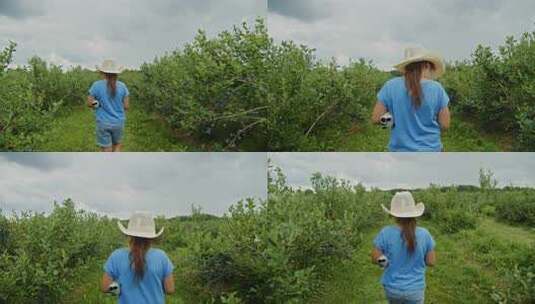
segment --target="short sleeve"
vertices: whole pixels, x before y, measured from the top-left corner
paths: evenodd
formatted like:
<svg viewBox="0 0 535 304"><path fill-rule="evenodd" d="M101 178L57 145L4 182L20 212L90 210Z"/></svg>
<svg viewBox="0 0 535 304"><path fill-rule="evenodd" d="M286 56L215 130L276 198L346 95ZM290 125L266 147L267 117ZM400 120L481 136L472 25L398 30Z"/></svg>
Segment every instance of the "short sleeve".
<svg viewBox="0 0 535 304"><path fill-rule="evenodd" d="M169 276L173 272L174 268L174 266L171 261L165 253L164 253L162 257L162 280Z"/></svg>
<svg viewBox="0 0 535 304"><path fill-rule="evenodd" d="M88 92L90 96L94 97L98 97L96 95L97 91L96 86L96 82L92 84Z"/></svg>
<svg viewBox="0 0 535 304"><path fill-rule="evenodd" d="M112 254L107 260L103 268L104 272L108 274L112 279L116 280L118 277L119 276L117 264L115 260L115 254Z"/></svg>
<svg viewBox="0 0 535 304"><path fill-rule="evenodd" d="M447 93L441 84L440 86L439 84L439 94L438 92L439 100L439 108L438 110L440 111L447 107L449 104L450 99Z"/></svg>
<svg viewBox="0 0 535 304"><path fill-rule="evenodd" d="M373 243L375 247L376 248L380 250L381 250L384 254L386 246L386 242L384 234L384 230L381 230L381 231L375 238L373 242Z"/></svg>
<svg viewBox="0 0 535 304"><path fill-rule="evenodd" d="M387 82L381 89L378 93L377 96L378 101L382 103L387 109L387 110L391 111L392 100L389 87L389 82Z"/></svg>
<svg viewBox="0 0 535 304"><path fill-rule="evenodd" d="M128 97L130 94L127 86L125 85L124 84L125 97Z"/></svg>

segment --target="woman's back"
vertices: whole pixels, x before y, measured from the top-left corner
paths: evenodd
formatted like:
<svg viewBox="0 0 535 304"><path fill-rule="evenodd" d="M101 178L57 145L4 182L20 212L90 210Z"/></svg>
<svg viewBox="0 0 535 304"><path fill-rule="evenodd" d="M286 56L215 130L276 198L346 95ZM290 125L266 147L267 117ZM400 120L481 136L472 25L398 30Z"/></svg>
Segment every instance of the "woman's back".
<svg viewBox="0 0 535 304"><path fill-rule="evenodd" d="M173 265L167 256L164 251L152 248L148 250L145 256L146 267L144 275L142 279L136 281L134 271L130 259L130 249L126 248L122 248L114 251L107 261L104 267L104 271L120 284L121 292L119 299L119 303L165 303L165 295L163 287L163 280L173 272Z"/></svg>
<svg viewBox="0 0 535 304"><path fill-rule="evenodd" d="M381 281L384 286L390 288L398 290L407 290L405 291L424 289L425 285L426 256L430 251L434 250L435 243L431 235L425 228L417 227L415 232L416 238L416 244L414 252L410 253L401 233L401 229L397 226L388 226L383 228L374 241L374 245L389 259L389 265L385 270Z"/></svg>
<svg viewBox="0 0 535 304"><path fill-rule="evenodd" d="M392 130L389 146L389 151L406 152L419 151L438 152L442 150L441 135L441 128L437 118L440 111L448 106L449 98L441 84L432 80L421 80L423 97L421 106L417 108L413 105L412 99L407 89L404 77L398 77L388 81L383 87L377 96L379 100L393 116L395 126Z"/></svg>
<svg viewBox="0 0 535 304"><path fill-rule="evenodd" d="M97 122L112 125L118 125L123 124L126 118L125 116L124 103L125 98L129 96L129 92L127 87L123 82L119 81L116 82L116 90L115 95L110 94L107 82L107 80L101 80L94 82L89 91L89 93L94 99L99 101L100 105L95 111L96 118Z"/></svg>

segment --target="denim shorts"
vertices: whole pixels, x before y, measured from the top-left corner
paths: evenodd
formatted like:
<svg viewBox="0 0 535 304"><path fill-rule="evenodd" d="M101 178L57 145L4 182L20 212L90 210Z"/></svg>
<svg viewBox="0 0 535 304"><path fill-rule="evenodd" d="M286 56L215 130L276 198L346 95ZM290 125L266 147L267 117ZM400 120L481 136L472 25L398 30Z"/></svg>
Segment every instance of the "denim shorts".
<svg viewBox="0 0 535 304"><path fill-rule="evenodd" d="M108 148L113 146L111 145L116 145L121 144L123 136L124 130L124 125L112 125L97 123L96 128L97 146L104 148Z"/></svg>
<svg viewBox="0 0 535 304"><path fill-rule="evenodd" d="M389 304L424 304L425 289L419 290L403 291L390 289L385 287L385 294L387 298Z"/></svg>

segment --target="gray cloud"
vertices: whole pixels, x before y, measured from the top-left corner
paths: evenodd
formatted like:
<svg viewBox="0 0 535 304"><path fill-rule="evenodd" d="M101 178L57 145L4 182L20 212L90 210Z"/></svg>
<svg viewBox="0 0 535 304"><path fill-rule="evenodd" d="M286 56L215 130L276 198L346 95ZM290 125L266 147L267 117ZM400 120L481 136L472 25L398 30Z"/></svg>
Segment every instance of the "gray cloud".
<svg viewBox="0 0 535 304"><path fill-rule="evenodd" d="M46 153L0 153L0 162L10 162L27 168L31 168L42 171L47 172L52 171L56 169L68 167L71 165L72 159L69 154L65 154L61 157L54 156L54 154Z"/></svg>
<svg viewBox="0 0 535 304"><path fill-rule="evenodd" d="M36 16L40 15L44 13L44 7L42 2L38 2L30 0L2 0L0 3L0 16L4 16L19 19L23 19L32 16Z"/></svg>
<svg viewBox="0 0 535 304"><path fill-rule="evenodd" d="M33 153L27 154L1 153L0 161L0 209L8 212L12 210L30 210L38 212L50 212L53 201L62 201L67 198L72 198L79 208L103 214L126 218L133 211L149 211L155 214L170 216L190 214L191 204L199 205L207 213L221 215L227 211L229 206L245 198L265 199L267 195L266 182L266 155L262 153L163 153L123 154L119 155L88 153L73 154L65 153Z"/></svg>
<svg viewBox="0 0 535 304"><path fill-rule="evenodd" d="M173 0L146 1L128 0L109 1L101 0L90 1L76 0L46 0L36 1L24 0L24 12L40 11L39 16L25 13L26 19L16 19L0 16L0 47L4 46L9 39L18 43L18 50L15 56L15 64L25 64L30 56L37 55L62 66L80 65L91 68L106 58L112 58L129 67L136 67L145 62L181 47L186 43L191 42L198 30L202 28L211 36L242 22L252 22L258 17L266 17L267 5L264 0L205 0L201 1ZM9 7L22 6L18 1L11 1Z"/></svg>
<svg viewBox="0 0 535 304"><path fill-rule="evenodd" d="M269 157L274 165L281 167L286 175L290 185L297 187L310 187L310 177L316 172L345 179L355 183L361 182L368 187L378 187L383 189L428 187L430 183L442 185L479 185L479 168L489 169L494 172L500 186L506 186L510 185L535 187L535 153L466 153L416 154L362 153L270 153Z"/></svg>
<svg viewBox="0 0 535 304"><path fill-rule="evenodd" d="M506 36L533 31L535 19L535 2L528 0L507 1L503 0L481 0L473 1L455 0L451 1L431 0L413 0L401 1L379 0L316 0L316 5L329 12L324 18L311 20L300 20L292 16L292 10L282 5L273 10L270 0L270 11L268 16L271 34L278 40L293 40L317 49L319 58L327 59L334 56L340 63L345 64L351 59L365 58L372 59L380 68L389 69L402 58L404 47L421 46L441 52L447 60L457 60L468 59L477 45L482 44L495 47L503 43ZM289 1L295 6L306 4L306 0Z"/></svg>
<svg viewBox="0 0 535 304"><path fill-rule="evenodd" d="M314 21L324 18L328 15L328 6L321 2L325 1L317 0L295 0L291 1L285 0L268 0L268 8L270 12L282 15L287 17L294 18L307 22Z"/></svg>

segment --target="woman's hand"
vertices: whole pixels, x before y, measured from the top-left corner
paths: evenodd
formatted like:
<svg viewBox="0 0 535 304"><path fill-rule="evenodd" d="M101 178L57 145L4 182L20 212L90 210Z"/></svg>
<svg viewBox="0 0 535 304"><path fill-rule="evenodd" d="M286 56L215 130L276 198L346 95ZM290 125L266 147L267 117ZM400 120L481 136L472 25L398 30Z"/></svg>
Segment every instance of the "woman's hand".
<svg viewBox="0 0 535 304"><path fill-rule="evenodd" d="M435 266L436 262L436 254L434 250L432 250L427 253L425 261L427 266L431 267Z"/></svg>
<svg viewBox="0 0 535 304"><path fill-rule="evenodd" d="M87 101L87 105L89 108L93 108L95 103L95 100L93 96L88 96Z"/></svg>
<svg viewBox="0 0 535 304"><path fill-rule="evenodd" d="M164 281L164 290L166 294L174 294L175 292L175 283L174 278L172 274L171 274L165 278Z"/></svg>
<svg viewBox="0 0 535 304"><path fill-rule="evenodd" d="M448 107L444 107L439 113L438 117L438 121L443 131L449 129L451 120L451 115Z"/></svg>
<svg viewBox="0 0 535 304"><path fill-rule="evenodd" d="M372 251L371 256L373 265L374 264L378 264L378 259L383 255L382 251L377 248L374 248Z"/></svg>
<svg viewBox="0 0 535 304"><path fill-rule="evenodd" d="M126 96L123 101L124 109L126 111L128 111L130 107L130 101L129 96Z"/></svg>
<svg viewBox="0 0 535 304"><path fill-rule="evenodd" d="M373 124L380 124L381 122L381 118L384 114L388 112L387 108L386 108L382 102L378 101L374 107L372 115L371 120Z"/></svg>
<svg viewBox="0 0 535 304"><path fill-rule="evenodd" d="M102 278L101 285L101 290L103 293L107 293L109 290L110 285L113 283L113 279L106 273L105 272Z"/></svg>

